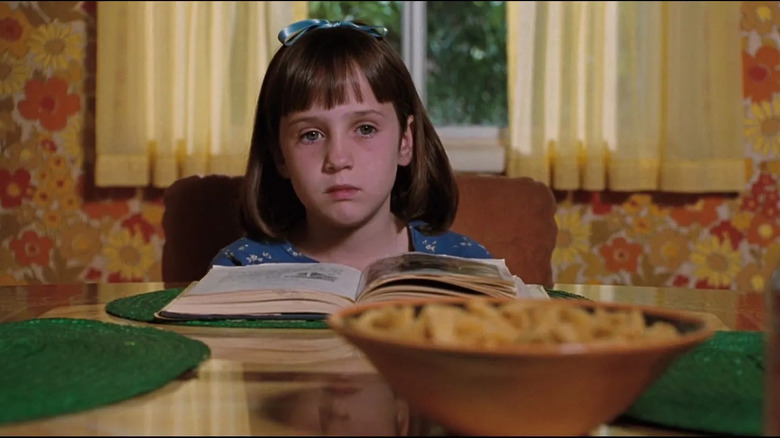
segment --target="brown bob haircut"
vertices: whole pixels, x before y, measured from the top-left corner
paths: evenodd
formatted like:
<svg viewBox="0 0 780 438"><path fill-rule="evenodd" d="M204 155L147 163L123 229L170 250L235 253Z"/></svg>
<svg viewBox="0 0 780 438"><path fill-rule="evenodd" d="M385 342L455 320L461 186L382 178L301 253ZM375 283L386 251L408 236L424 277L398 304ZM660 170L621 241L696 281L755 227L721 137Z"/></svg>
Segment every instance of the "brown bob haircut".
<svg viewBox="0 0 780 438"><path fill-rule="evenodd" d="M414 143L412 160L408 166L399 166L391 195L391 212L406 223L420 219L427 225L421 230L431 235L447 231L454 219L458 202L457 186L446 153L421 101L409 72L398 54L387 41L357 29L338 27L308 30L291 45L280 47L268 66L259 95L241 203L241 220L248 237L260 241L286 239L291 227L305 218L306 213L289 180L279 175L274 159L280 152L279 127L281 118L295 112L307 110L316 105L329 109L347 102L350 86L357 99L361 99L359 80L363 75L379 103L392 102L403 135L409 115L414 117L411 126Z"/></svg>

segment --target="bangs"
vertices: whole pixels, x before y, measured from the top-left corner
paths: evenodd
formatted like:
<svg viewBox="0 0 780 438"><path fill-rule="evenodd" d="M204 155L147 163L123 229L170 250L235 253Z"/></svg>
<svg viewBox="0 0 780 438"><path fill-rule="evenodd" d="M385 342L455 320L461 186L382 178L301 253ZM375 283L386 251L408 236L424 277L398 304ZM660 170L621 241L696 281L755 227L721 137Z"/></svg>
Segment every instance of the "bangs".
<svg viewBox="0 0 780 438"><path fill-rule="evenodd" d="M312 71L308 78L298 74L292 75L286 87L285 99L282 103L282 110L281 115L285 116L291 113L308 110L315 106L331 109L338 105L347 104L352 95L359 102L364 102L360 83L361 75L356 66L343 63L337 66L335 62L330 65L314 65L315 71Z"/></svg>
<svg viewBox="0 0 780 438"><path fill-rule="evenodd" d="M278 95L283 97L280 103L282 117L294 112L305 111L315 106L331 109L336 106L348 103L352 96L359 102L363 102L363 91L360 86L360 79L364 77L379 103L393 101L404 94L399 82L393 75L393 70L379 45L374 41L355 35L353 30L330 29L317 32L317 37L301 41L292 46L287 71Z"/></svg>

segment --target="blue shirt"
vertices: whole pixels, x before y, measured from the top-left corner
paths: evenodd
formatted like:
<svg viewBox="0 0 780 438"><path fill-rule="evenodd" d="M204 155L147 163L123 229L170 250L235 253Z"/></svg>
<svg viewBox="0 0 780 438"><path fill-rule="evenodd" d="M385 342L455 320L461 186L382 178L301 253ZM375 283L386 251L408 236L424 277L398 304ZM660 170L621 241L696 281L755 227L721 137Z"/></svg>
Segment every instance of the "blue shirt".
<svg viewBox="0 0 780 438"><path fill-rule="evenodd" d="M235 266L268 263L317 263L318 261L303 254L288 242L275 242L263 243L244 237L237 240L219 251L212 261L212 265ZM493 258L485 247L469 237L450 231L434 236L424 234L418 229L420 223L409 226L412 241L413 251L434 254L440 254L471 258Z"/></svg>

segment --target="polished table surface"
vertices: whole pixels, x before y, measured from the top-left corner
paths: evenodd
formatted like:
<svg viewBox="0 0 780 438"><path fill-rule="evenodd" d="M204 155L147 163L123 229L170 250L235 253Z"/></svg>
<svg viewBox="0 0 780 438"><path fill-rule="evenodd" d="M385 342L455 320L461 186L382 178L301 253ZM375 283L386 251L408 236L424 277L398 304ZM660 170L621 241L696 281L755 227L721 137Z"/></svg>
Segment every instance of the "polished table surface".
<svg viewBox="0 0 780 438"><path fill-rule="evenodd" d="M211 356L195 370L152 392L91 410L31 421L0 425L0 435L375 435L441 435L447 432L409 410L404 401L396 397L369 363L357 351L328 329L286 329L230 328L148 324L114 317L105 313L105 304L115 299L185 285L165 283L112 283L107 284L32 285L0 287L0 323L45 317L84 318L116 323L158 327L201 340L211 348ZM764 297L763 293L716 290L622 286L556 284L554 288L594 299L675 308L704 314L713 327L723 330L764 330ZM684 431L668 430L622 421L597 427L590 435L686 435Z"/></svg>

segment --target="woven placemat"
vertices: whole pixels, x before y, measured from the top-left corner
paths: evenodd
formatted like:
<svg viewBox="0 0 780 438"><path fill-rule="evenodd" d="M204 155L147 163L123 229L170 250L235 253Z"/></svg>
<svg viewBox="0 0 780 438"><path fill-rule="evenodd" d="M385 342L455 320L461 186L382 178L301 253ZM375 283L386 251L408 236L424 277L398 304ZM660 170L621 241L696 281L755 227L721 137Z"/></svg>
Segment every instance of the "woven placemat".
<svg viewBox="0 0 780 438"><path fill-rule="evenodd" d="M112 403L157 389L196 366L211 355L209 348L203 343L172 332L149 327L137 327L76 318L42 318L0 324L0 424L27 420L80 411Z"/></svg>
<svg viewBox="0 0 780 438"><path fill-rule="evenodd" d="M714 336L679 358L626 412L625 416L631 419L673 427L711 433L757 436L762 434L763 424L764 368L764 350L765 334L761 332L735 331L717 331Z"/></svg>
<svg viewBox="0 0 780 438"><path fill-rule="evenodd" d="M185 288L170 288L113 300L106 305L106 312L114 316L126 319L151 323L208 326L246 328L329 328L325 320L297 320L293 319L277 320L239 319L197 320L178 321L164 320L155 317L155 313L161 309L182 292ZM550 289L545 289L551 298L574 299L588 299L584 297L568 292Z"/></svg>

